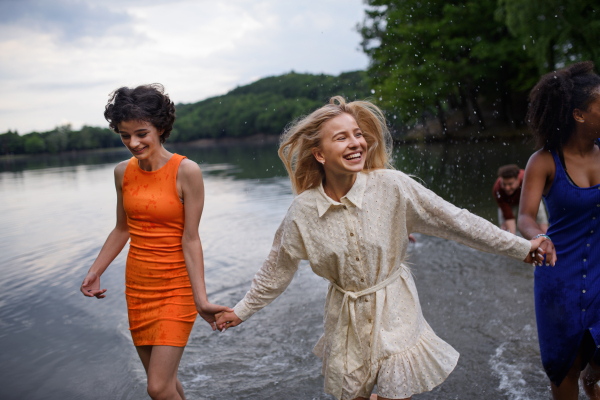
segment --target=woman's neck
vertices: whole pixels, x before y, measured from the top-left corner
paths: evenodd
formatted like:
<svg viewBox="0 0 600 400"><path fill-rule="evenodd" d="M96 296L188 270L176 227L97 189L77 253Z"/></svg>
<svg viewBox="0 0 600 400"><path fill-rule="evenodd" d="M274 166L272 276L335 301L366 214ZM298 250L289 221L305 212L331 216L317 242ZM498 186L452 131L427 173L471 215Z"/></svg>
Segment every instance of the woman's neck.
<svg viewBox="0 0 600 400"><path fill-rule="evenodd" d="M168 162L172 155L172 153L168 152L165 148L161 146L156 152L152 154L148 157L142 160L138 160L138 164L142 170L149 172L158 170L164 166Z"/></svg>
<svg viewBox="0 0 600 400"><path fill-rule="evenodd" d="M589 134L576 128L572 135L570 139L563 147L563 152L565 151L574 155L584 157L594 151L595 142L597 138L593 137Z"/></svg>
<svg viewBox="0 0 600 400"><path fill-rule="evenodd" d="M343 197L349 192L353 185L355 181L358 174L357 173L345 174L336 174L329 172L325 171L325 179L323 183L324 190L329 197L338 202L340 202L342 197Z"/></svg>

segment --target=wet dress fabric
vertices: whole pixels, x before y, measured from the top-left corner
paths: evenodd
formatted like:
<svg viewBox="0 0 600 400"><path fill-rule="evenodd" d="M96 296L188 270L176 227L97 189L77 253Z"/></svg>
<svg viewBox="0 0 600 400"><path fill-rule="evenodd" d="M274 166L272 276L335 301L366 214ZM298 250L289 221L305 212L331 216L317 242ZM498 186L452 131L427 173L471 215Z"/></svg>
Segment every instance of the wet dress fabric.
<svg viewBox="0 0 600 400"><path fill-rule="evenodd" d="M136 158L132 157L127 166L123 180L123 202L130 234L130 246L126 266L126 296L130 329L135 346L154 345L185 346L196 318L197 312L183 254L182 241L184 226L184 209L177 192L176 179L179 166L184 156L174 154L168 162L160 169L148 172L141 169Z"/></svg>
<svg viewBox="0 0 600 400"><path fill-rule="evenodd" d="M547 233L551 238L556 249L557 261L554 267L538 266L535 271L535 284L534 288L537 323L542 362L546 372L551 381L558 385L563 381L573 363L587 330L595 343L587 342L583 354L584 366L593 357L596 364L600 365L600 351L596 351L600 343L600 245L600 185L584 188L577 187L570 182L557 154L552 152L556 168L554 180L545 200L550 216L549 220L550 226Z"/></svg>
<svg viewBox="0 0 600 400"><path fill-rule="evenodd" d="M278 230L269 256L254 278L250 291L233 309L240 319L245 320L275 299L289 285L302 259L309 260L312 270L330 282L325 308L324 333L313 352L322 359L326 392L340 399L353 399L360 396L368 397L376 383L378 395L389 398L403 398L432 389L444 381L454 368L459 356L455 350L436 335L423 317L415 284L409 269L401 262L405 259L409 233L418 232L454 240L480 250L524 260L530 248L530 242L501 230L491 223L445 201L403 173L391 170L379 170L366 173L359 173L352 188L338 203L325 195L322 185L305 191L295 198Z"/></svg>

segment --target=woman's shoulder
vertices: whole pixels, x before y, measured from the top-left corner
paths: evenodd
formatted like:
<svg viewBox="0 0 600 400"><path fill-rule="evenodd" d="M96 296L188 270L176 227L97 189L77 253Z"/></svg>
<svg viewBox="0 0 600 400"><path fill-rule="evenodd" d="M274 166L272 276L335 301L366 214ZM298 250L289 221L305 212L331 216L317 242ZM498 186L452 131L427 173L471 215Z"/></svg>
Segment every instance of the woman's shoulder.
<svg viewBox="0 0 600 400"><path fill-rule="evenodd" d="M555 168L555 163L553 154L549 150L541 149L531 155L527 164L525 174L527 175L528 172L535 171L549 173L553 173Z"/></svg>
<svg viewBox="0 0 600 400"><path fill-rule="evenodd" d="M533 153L530 158L528 162L546 162L546 163L550 162L554 163L554 158L552 152L549 150L544 149L540 149Z"/></svg>
<svg viewBox="0 0 600 400"><path fill-rule="evenodd" d="M201 173L201 169L197 163L187 158L182 158L179 165L179 173L188 174L196 174Z"/></svg>
<svg viewBox="0 0 600 400"><path fill-rule="evenodd" d="M295 212L312 208L316 208L316 195L319 195L317 188L311 188L306 190L300 194L295 196L290 206L289 211Z"/></svg>
<svg viewBox="0 0 600 400"><path fill-rule="evenodd" d="M127 168L131 161L131 159L130 159L119 162L114 169L114 173L115 179L122 181L123 178L127 169Z"/></svg>
<svg viewBox="0 0 600 400"><path fill-rule="evenodd" d="M390 169L377 169L367 173L367 178L372 180L376 182L383 182L381 183L396 185L410 183L408 184L417 183L413 177L401 171Z"/></svg>

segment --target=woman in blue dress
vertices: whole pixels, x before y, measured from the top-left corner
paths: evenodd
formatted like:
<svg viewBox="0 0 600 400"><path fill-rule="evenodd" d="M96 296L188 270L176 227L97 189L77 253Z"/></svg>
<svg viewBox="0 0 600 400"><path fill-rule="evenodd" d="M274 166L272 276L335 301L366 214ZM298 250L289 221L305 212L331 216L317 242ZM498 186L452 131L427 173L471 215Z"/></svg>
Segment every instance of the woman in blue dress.
<svg viewBox="0 0 600 400"><path fill-rule="evenodd" d="M596 384L600 379L600 151L598 144L600 133L600 77L593 73L593 62L581 62L543 76L530 94L530 107L527 119L541 149L532 155L526 168L520 205L518 228L526 239L544 234L536 222L540 199L544 197L550 216L549 240L544 241L541 246L546 252L546 264L536 266L534 291L539 341L543 366L551 382L553 399L578 399L579 379L589 399L600 399L600 387Z"/></svg>

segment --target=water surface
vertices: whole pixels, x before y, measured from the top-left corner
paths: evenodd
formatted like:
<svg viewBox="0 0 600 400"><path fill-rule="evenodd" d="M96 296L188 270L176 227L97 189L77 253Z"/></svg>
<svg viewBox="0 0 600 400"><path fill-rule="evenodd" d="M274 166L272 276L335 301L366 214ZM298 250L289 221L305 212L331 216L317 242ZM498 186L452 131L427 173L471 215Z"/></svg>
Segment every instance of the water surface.
<svg viewBox="0 0 600 400"><path fill-rule="evenodd" d="M124 291L124 271L127 246L102 277L102 286L109 289L104 300L84 298L77 289L115 222L114 165L130 156L125 150L96 153L61 155L0 162L0 378L0 399L147 399L144 373L129 336ZM417 235L418 243L410 247L410 259L425 316L437 334L462 353L457 367L446 382L429 393L418 395L414 399L547 399L549 387L540 363L533 300L533 267L503 257L486 254L439 238ZM213 332L205 322L197 320L182 360L179 375L189 399L332 399L324 394L320 360L310 352L322 332L322 319L327 283L313 274L304 263L291 285L274 303L237 328L222 334ZM274 234L294 196L273 145L229 146L206 149L179 147L173 149L199 163L205 176L206 204L200 228L205 258L207 287L211 301L232 306L247 292L252 278L269 251ZM498 166L512 162L524 166L533 149L527 143L490 143L415 145L396 147L394 154L396 167L423 180L424 184L448 200L488 219L496 218L496 206L490 194Z"/></svg>

